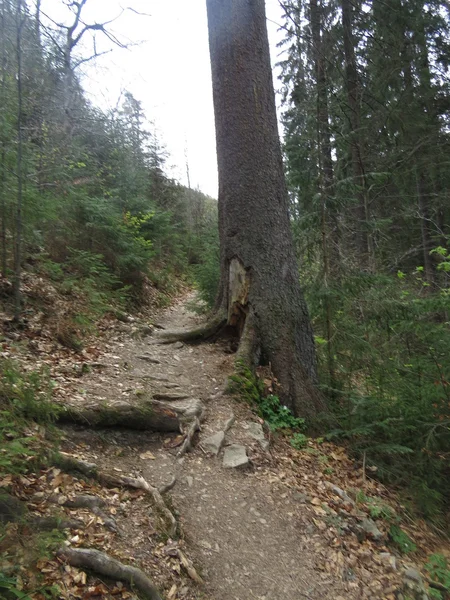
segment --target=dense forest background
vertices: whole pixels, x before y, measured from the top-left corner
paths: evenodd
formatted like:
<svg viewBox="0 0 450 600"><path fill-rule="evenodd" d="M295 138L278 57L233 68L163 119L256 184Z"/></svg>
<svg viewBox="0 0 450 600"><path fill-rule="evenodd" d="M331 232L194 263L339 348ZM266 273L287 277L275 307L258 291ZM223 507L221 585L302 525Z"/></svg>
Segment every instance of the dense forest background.
<svg viewBox="0 0 450 600"><path fill-rule="evenodd" d="M124 92L113 111L104 112L87 101L79 76L79 66L98 57L81 55L82 37L92 31L109 37L121 47L120 41L108 33L107 25L85 24L82 13L85 2L72 3L73 23L58 26L47 18L44 26L39 3L4 1L0 2L1 20L1 72L0 83L1 127L0 154L1 271L3 277L15 273L14 282L20 284L21 270L32 264L66 287L78 287L92 304L115 301L120 305L146 303L149 285L160 292L159 302L172 293L182 278L186 279L190 265L198 263L203 253L204 240L216 222L216 201L195 190L184 187L165 176L165 152L160 141L151 132L151 123L143 113L140 102L130 92ZM16 294L16 316L22 312L18 288Z"/></svg>
<svg viewBox="0 0 450 600"><path fill-rule="evenodd" d="M334 435L348 437L356 449L383 478L408 486L424 512L434 512L449 495L450 340L449 323L450 294L449 101L449 8L446 2L400 1L285 1L283 76L286 172L290 189L292 219L300 263L321 360L321 381L340 421Z"/></svg>
<svg viewBox="0 0 450 600"><path fill-rule="evenodd" d="M446 2L350 2L286 0L282 62L284 146L293 226L302 279L311 314L319 353L321 386L333 411L319 426L331 437L346 439L368 468L385 480L401 485L423 513L430 517L443 514L450 496L450 352L449 311L450 300L449 103L449 10ZM42 19L39 3L0 0L0 211L1 295L18 321L27 316L29 298L22 294L29 272L50 278L61 293L81 299L85 309L67 314L58 334L63 342L76 348L97 317L109 311L129 310L148 301L167 302L181 282L196 281L203 299L213 305L219 273L216 201L197 191L182 186L165 175L165 154L160 141L152 133L138 99L125 92L114 110L105 113L87 101L77 69L91 57L82 56L79 43L84 30L76 11L85 3L74 3L74 22L63 27ZM107 24L98 27L98 34L107 35Z"/></svg>

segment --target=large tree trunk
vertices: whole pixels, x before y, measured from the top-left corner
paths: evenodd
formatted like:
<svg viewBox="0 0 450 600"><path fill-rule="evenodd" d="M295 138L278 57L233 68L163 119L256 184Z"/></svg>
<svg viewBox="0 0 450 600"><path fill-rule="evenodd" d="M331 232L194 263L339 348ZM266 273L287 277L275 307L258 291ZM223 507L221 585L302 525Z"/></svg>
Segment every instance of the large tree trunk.
<svg viewBox="0 0 450 600"><path fill-rule="evenodd" d="M278 130L266 24L264 0L207 0L219 174L219 218L221 257L221 281L217 309L227 315L228 324L236 328L245 343L238 356L254 367L258 362L270 363L281 386L281 398L297 415L312 417L325 408L323 399L314 386L317 378L313 335L307 309L300 287L288 212L288 196L284 176Z"/></svg>

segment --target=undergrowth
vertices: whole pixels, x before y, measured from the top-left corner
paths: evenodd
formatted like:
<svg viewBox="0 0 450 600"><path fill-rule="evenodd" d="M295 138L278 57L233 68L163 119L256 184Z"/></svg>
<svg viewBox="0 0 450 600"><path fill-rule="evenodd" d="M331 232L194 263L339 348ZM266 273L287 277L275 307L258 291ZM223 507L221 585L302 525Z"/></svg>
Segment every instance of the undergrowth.
<svg viewBox="0 0 450 600"><path fill-rule="evenodd" d="M256 409L259 416L263 418L272 431L301 431L305 429L305 419L295 417L289 409L281 404L279 398L273 394L265 395L263 382L241 361L236 361L235 369L235 373L230 376L228 384L228 392Z"/></svg>
<svg viewBox="0 0 450 600"><path fill-rule="evenodd" d="M425 566L425 568L429 575L431 581L437 583L441 589L437 589L430 587L429 591L430 597L436 600L446 600L450 595L450 564L447 558L443 555L438 553L430 556Z"/></svg>
<svg viewBox="0 0 450 600"><path fill-rule="evenodd" d="M412 508L417 509L425 516L440 522L449 505L450 491L450 372L448 358L450 351L448 311L449 289L428 290L419 270L409 275L400 272L395 276L363 274L348 275L337 285L324 290L318 282L306 287L319 341L318 350L322 387L329 397L332 416L338 427L324 421L323 427L329 431L327 439L344 440L355 455L366 458L366 463L381 480L402 489ZM329 343L320 336L324 333L323 315L325 298L333 299L332 339ZM332 353L332 373L330 369L330 342Z"/></svg>
<svg viewBox="0 0 450 600"><path fill-rule="evenodd" d="M0 477L3 481L3 492L6 498L16 476L26 475L48 464L49 457L58 444L58 437L53 425L60 409L51 401L51 382L47 372L23 372L15 362L7 360L0 360ZM0 578L0 598L18 598L30 600L36 592L43 598L56 598L58 590L53 586L40 585L38 572L33 574L33 592L24 592L20 572L22 565L15 554L16 550L25 556L24 560L34 562L40 558L51 555L65 537L59 532L38 533L32 531L25 542L14 535L17 547L9 541L4 549L2 543L8 536L8 525L1 525L0 530L1 563Z"/></svg>
<svg viewBox="0 0 450 600"><path fill-rule="evenodd" d="M51 401L51 383L48 373L44 372L40 373L36 372L26 373L22 371L12 361L2 360L0 364L1 373L0 386L0 477L10 474L26 473L34 465L44 460L49 447L49 442L48 438L55 439L55 432L50 426L58 417L59 407Z"/></svg>

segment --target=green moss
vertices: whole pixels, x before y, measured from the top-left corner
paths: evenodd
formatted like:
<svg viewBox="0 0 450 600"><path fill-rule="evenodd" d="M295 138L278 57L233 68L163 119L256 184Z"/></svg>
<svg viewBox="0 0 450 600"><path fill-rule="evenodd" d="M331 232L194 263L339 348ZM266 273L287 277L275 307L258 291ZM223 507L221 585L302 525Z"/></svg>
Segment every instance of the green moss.
<svg viewBox="0 0 450 600"><path fill-rule="evenodd" d="M305 420L294 417L287 407L282 405L278 397L274 395L264 395L264 383L241 361L236 361L235 368L235 372L228 380L227 392L234 396L237 399L245 402L251 406L256 408L258 413L268 424L272 430L289 429L303 430L305 426Z"/></svg>
<svg viewBox="0 0 450 600"><path fill-rule="evenodd" d="M263 384L259 379L242 361L238 360L235 364L235 373L229 377L227 388L227 393L231 394L237 399L245 402L251 405L258 404L263 396L264 388Z"/></svg>

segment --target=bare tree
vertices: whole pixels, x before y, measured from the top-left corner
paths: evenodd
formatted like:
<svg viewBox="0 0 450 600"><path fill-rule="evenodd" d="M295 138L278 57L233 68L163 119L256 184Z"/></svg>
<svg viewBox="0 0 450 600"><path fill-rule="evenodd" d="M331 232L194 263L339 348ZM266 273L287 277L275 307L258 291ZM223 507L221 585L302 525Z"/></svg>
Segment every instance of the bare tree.
<svg viewBox="0 0 450 600"><path fill-rule="evenodd" d="M44 29L60 52L62 62L64 93L63 103L64 107L66 133L70 135L73 128L74 118L73 114L77 99L79 88L75 73L80 66L111 52L111 48L100 52L97 47L96 33L100 33L114 45L120 48L128 48L131 44L123 42L107 27L118 19L124 12L131 9L122 9L118 16L100 23L96 22L88 23L83 18L83 12L88 0L65 0L66 5L74 17L69 25L55 21L50 15L41 13L57 27L59 32L63 32L63 43L48 26ZM75 52L80 46L87 34L92 34L92 51L89 55L82 57L75 56Z"/></svg>

